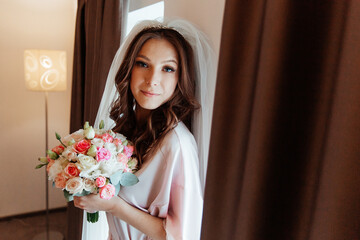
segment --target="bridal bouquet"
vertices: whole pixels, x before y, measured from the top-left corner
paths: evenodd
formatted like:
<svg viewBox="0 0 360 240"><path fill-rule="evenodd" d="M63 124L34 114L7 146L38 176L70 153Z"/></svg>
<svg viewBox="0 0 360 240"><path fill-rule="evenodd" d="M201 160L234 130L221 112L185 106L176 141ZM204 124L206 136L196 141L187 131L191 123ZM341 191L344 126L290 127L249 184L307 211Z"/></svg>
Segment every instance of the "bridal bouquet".
<svg viewBox="0 0 360 240"><path fill-rule="evenodd" d="M73 196L84 196L92 193L99 194L102 199L109 199L118 193L120 189L120 185L125 186L130 186L138 183L138 178L133 174L137 169L137 159L133 156L134 146L122 135L111 130L104 130L104 124L102 120L98 129L95 129L86 122L83 128L63 138L56 132L56 137L60 144L47 151L47 156L39 158L40 163L36 168L47 166L48 179L52 181L54 186L63 190L65 198L69 201L73 201ZM98 221L99 213L87 213L87 220L94 223Z"/></svg>

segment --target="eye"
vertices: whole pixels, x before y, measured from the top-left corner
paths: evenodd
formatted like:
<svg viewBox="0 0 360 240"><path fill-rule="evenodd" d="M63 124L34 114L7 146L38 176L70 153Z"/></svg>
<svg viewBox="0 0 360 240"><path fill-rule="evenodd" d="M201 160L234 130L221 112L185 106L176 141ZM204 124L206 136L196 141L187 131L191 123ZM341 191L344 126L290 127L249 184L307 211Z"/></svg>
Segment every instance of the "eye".
<svg viewBox="0 0 360 240"><path fill-rule="evenodd" d="M177 71L175 69L171 67L165 66L163 69L163 71L171 73Z"/></svg>
<svg viewBox="0 0 360 240"><path fill-rule="evenodd" d="M141 61L136 61L135 64L137 66L147 68L148 66L145 62Z"/></svg>

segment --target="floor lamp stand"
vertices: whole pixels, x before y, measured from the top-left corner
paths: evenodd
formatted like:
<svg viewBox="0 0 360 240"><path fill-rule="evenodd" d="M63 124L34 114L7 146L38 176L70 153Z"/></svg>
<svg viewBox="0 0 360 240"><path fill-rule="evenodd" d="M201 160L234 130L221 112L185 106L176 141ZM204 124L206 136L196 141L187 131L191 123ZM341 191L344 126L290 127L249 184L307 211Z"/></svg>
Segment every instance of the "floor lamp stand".
<svg viewBox="0 0 360 240"><path fill-rule="evenodd" d="M55 231L50 231L49 222L49 193L48 174L45 166L45 185L46 191L45 189L46 197L46 231L39 234L34 237L33 240L63 240L64 236L59 232ZM45 95L45 137L46 143L45 154L47 154L46 152L48 149L48 93L46 90Z"/></svg>

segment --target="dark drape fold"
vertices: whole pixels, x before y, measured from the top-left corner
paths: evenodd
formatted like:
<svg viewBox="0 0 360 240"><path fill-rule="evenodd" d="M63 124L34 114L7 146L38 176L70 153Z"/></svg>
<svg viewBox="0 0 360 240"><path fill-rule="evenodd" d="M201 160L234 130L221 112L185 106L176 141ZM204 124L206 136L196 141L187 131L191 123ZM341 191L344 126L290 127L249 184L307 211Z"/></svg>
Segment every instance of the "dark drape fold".
<svg viewBox="0 0 360 240"><path fill-rule="evenodd" d="M124 1L119 0L115 1L96 0L92 1L83 0L79 0L76 23L74 57L71 116L71 131L78 129L83 125L84 121L88 121L92 124L94 123L104 88L109 69L115 54L120 44Z"/></svg>
<svg viewBox="0 0 360 240"><path fill-rule="evenodd" d="M76 21L73 72L71 109L70 130L72 133L82 127L85 121L89 121L91 125L94 123L105 85L107 76L114 56L120 45L121 32L128 6L127 0L105 1L107 0L78 0L78 5ZM72 201L68 205L68 234L67 238L72 240L81 239L82 219L82 211L74 207Z"/></svg>
<svg viewBox="0 0 360 240"><path fill-rule="evenodd" d="M281 239L302 240L360 239L360 192L358 188L360 181L360 67L360 1L265 1L226 0L215 100L214 112L206 187L202 239L241 239L248 240Z"/></svg>

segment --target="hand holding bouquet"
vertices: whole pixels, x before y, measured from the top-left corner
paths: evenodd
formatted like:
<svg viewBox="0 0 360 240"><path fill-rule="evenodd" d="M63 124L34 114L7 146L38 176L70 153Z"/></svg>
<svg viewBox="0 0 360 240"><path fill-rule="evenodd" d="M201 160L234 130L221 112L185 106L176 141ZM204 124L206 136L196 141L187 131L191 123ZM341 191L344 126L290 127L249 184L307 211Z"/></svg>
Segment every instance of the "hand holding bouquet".
<svg viewBox="0 0 360 240"><path fill-rule="evenodd" d="M130 186L138 183L138 178L133 174L137 169L137 159L133 156L134 146L122 135L111 130L103 130L103 120L100 124L99 129L95 129L86 122L83 128L63 138L56 132L56 137L61 144L47 151L47 157L43 157L39 158L40 163L36 168L47 166L47 171L49 180L53 181L53 185L63 190L65 198L69 201L73 201L73 196L84 196L92 193L99 194L102 199L109 199L118 193L120 189L120 185L125 186ZM97 222L98 218L98 212L94 213L87 213L87 220L90 222Z"/></svg>

